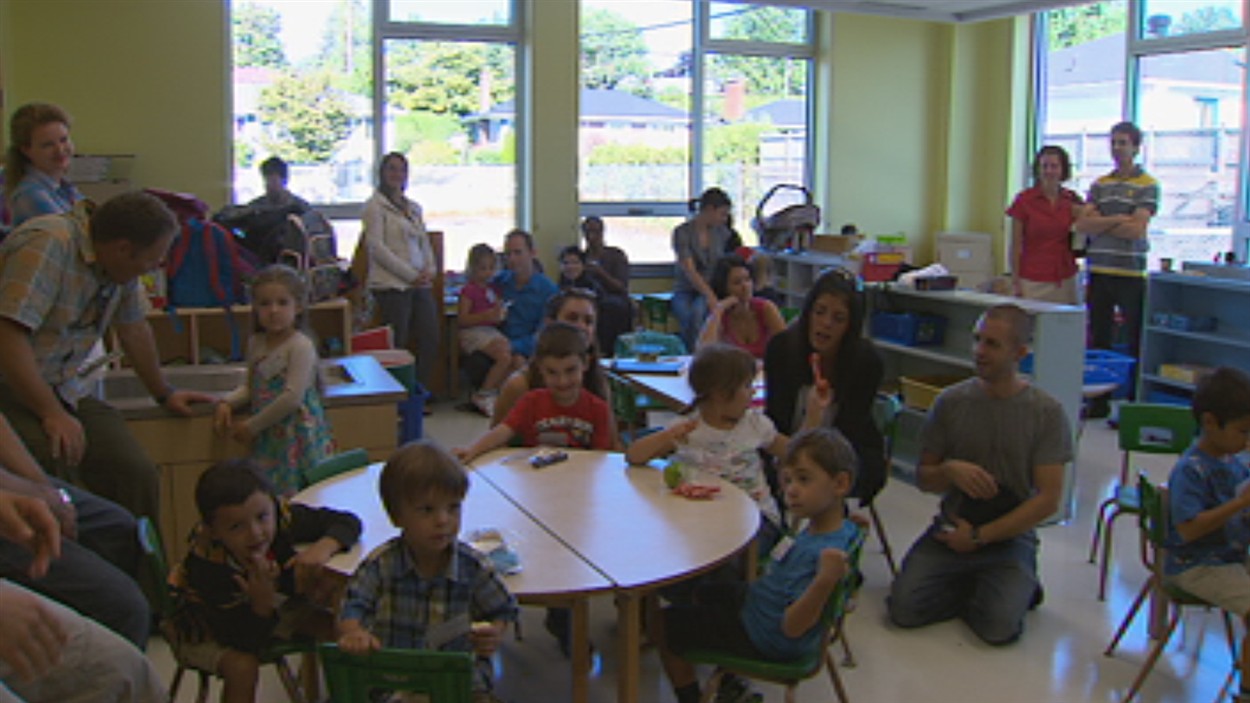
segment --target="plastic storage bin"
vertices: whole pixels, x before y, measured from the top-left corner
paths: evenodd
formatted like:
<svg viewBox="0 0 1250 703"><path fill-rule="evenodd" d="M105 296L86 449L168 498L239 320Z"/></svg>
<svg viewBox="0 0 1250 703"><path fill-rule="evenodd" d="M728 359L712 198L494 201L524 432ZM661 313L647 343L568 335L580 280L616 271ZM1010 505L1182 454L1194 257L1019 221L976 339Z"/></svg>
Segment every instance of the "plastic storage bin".
<svg viewBox="0 0 1250 703"><path fill-rule="evenodd" d="M943 342L946 319L936 315L913 313L892 313L878 312L873 314L871 322L871 337L909 346L922 346L939 345Z"/></svg>
<svg viewBox="0 0 1250 703"><path fill-rule="evenodd" d="M953 385L967 378L967 375L932 375L911 377L903 376L899 377L900 390L904 404L910 407L922 410L928 410L941 392L948 386Z"/></svg>
<svg viewBox="0 0 1250 703"><path fill-rule="evenodd" d="M1082 384L1088 385L1116 383L1117 386L1111 397L1119 399L1127 398L1132 385L1133 371L1136 361L1133 357L1107 350L1086 350ZM1020 361L1019 368L1020 373L1029 374L1033 373L1033 356L1031 352Z"/></svg>

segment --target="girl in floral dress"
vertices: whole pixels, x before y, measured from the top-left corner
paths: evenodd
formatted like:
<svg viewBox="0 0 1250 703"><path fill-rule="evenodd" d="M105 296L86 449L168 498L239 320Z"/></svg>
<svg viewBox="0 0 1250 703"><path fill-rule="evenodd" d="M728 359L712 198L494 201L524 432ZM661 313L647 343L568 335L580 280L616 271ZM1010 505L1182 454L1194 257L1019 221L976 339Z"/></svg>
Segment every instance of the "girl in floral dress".
<svg viewBox="0 0 1250 703"><path fill-rule="evenodd" d="M252 449L250 455L263 469L279 494L288 496L301 489L303 471L334 453L334 444L319 393L317 350L311 339L300 330L305 312L306 286L300 275L288 266L274 265L260 271L252 286L252 301L257 331L249 340L247 356L248 381L223 398L216 408L214 426L220 436L229 436ZM248 406L252 413L247 419L235 418L232 411Z"/></svg>

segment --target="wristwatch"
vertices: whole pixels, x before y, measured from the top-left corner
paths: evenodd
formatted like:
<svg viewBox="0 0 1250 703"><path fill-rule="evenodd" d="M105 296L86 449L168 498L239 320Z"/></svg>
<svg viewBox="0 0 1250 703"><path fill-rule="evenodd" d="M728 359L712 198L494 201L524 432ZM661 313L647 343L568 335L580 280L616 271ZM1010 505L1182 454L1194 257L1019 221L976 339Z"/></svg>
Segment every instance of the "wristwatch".
<svg viewBox="0 0 1250 703"><path fill-rule="evenodd" d="M973 526L971 530L970 536L973 543L979 548L984 547L986 543L981 538L979 530L979 526Z"/></svg>

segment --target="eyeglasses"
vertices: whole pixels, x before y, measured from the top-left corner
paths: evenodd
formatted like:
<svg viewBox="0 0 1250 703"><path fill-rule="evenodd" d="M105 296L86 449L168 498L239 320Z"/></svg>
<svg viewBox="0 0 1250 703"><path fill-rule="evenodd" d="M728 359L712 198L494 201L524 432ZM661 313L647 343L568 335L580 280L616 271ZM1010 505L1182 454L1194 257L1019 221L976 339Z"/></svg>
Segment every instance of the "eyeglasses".
<svg viewBox="0 0 1250 703"><path fill-rule="evenodd" d="M562 289L561 294L565 297L579 297L588 299L593 301L598 299L598 293L594 290L589 288L573 286Z"/></svg>
<svg viewBox="0 0 1250 703"><path fill-rule="evenodd" d="M819 278L832 277L847 284L850 288L856 292L863 292L863 281L859 276L844 268L835 266L823 269L820 274Z"/></svg>

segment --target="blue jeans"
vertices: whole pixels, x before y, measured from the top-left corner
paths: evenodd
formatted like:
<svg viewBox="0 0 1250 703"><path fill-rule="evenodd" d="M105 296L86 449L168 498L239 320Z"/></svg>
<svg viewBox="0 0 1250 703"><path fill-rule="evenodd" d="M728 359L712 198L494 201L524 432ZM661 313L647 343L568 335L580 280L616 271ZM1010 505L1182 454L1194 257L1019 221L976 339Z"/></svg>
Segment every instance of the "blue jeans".
<svg viewBox="0 0 1250 703"><path fill-rule="evenodd" d="M991 544L971 553L962 554L952 551L933 537L935 528L931 528L911 547L893 583L887 602L890 618L900 628L915 628L960 616L982 640L993 645L1008 644L1017 640L1023 629L1023 621L1039 586L1036 567L1037 537L1030 532L1008 541Z"/></svg>
<svg viewBox="0 0 1250 703"><path fill-rule="evenodd" d="M140 555L135 519L121 506L53 478L52 483L70 494L77 513L78 540L61 539L61 557L52 561L46 576L33 580L27 575L31 554L23 545L0 539L0 577L22 585L97 621L142 649L146 643L151 625L148 603L132 575L139 571Z"/></svg>
<svg viewBox="0 0 1250 703"><path fill-rule="evenodd" d="M708 305L705 297L695 289L674 291L671 300L672 309L680 324L680 335L687 348L688 352L693 353L704 321L708 313Z"/></svg>

